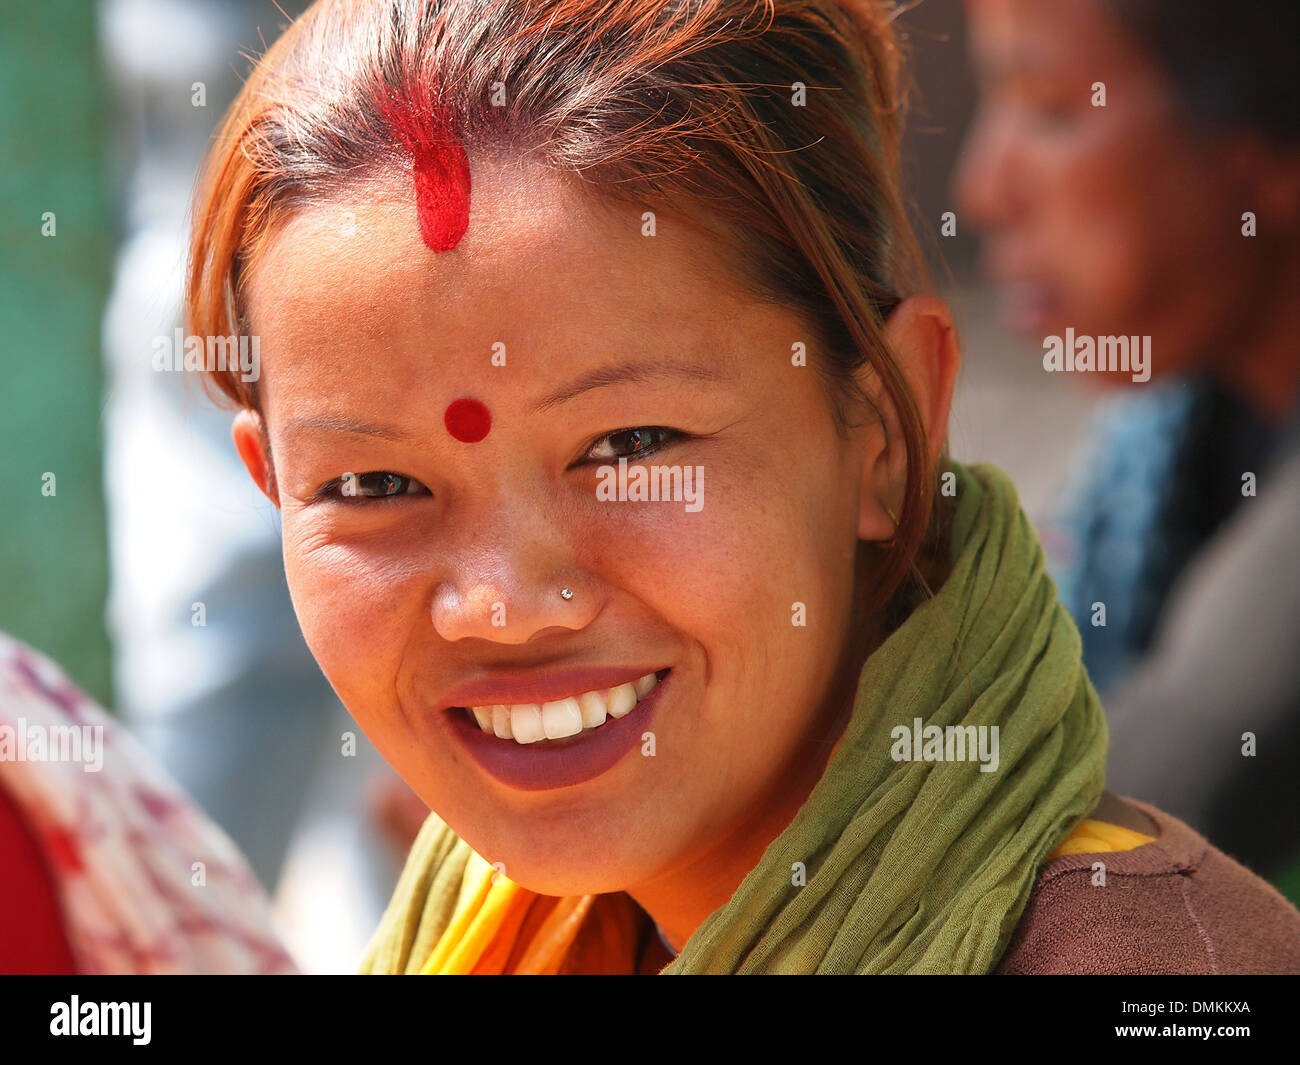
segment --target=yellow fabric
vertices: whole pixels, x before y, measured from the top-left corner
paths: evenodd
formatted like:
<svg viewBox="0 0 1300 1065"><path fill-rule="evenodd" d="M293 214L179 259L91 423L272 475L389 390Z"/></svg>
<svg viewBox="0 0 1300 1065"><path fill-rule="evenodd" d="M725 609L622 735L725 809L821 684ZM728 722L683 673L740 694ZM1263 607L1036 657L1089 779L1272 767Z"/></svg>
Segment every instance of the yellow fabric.
<svg viewBox="0 0 1300 1065"><path fill-rule="evenodd" d="M420 971L421 975L502 974L558 974L598 896L587 895L555 900L539 927L529 928L530 909L544 898L515 884L475 854L470 857L458 902L449 924ZM1104 821L1084 819L1050 856L1125 851L1154 841L1154 837ZM612 934L633 937L636 930L626 925L611 925ZM617 947L630 955L636 946L630 941Z"/></svg>
<svg viewBox="0 0 1300 1065"><path fill-rule="evenodd" d="M424 970L452 974L469 974L511 912L521 904L526 906L531 900L521 887L501 875L494 885L492 878L496 871L476 855L470 859L474 872L467 871L465 885L451 923L434 948Z"/></svg>
<svg viewBox="0 0 1300 1065"><path fill-rule="evenodd" d="M1153 841L1157 838L1111 823L1085 818L1050 856L1054 858L1059 856L1080 853L1098 853L1130 850Z"/></svg>

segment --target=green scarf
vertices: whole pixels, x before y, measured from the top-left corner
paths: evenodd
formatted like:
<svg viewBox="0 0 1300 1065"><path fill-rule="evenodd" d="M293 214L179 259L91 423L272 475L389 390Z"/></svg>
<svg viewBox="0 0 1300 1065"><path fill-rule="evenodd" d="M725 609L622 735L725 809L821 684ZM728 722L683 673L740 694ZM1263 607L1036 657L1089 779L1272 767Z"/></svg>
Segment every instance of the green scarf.
<svg viewBox="0 0 1300 1065"><path fill-rule="evenodd" d="M820 781L788 827L773 841L727 903L705 920L664 973L987 973L995 968L1026 905L1040 865L1098 801L1104 785L1106 732L1101 706L1082 666L1080 637L1045 571L1042 550L1007 477L994 467L951 464L957 500L951 531L952 572L934 598L925 602L870 656L862 668L852 717ZM929 726L997 726L997 771L983 772L979 760L933 760L944 752L924 730L919 751L901 740ZM400 888L372 946L372 955L423 913L427 892ZM429 885L437 878L427 849L403 875L403 883Z"/></svg>

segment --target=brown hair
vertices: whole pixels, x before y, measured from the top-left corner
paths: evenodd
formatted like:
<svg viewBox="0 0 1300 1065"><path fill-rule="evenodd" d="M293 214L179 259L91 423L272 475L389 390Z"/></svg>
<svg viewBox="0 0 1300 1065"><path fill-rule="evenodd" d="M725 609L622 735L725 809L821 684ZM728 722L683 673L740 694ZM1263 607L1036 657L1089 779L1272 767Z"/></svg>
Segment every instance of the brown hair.
<svg viewBox="0 0 1300 1065"><path fill-rule="evenodd" d="M852 376L866 364L876 374L901 417L909 475L892 549L881 553L872 600L882 606L903 586L930 538L936 486L924 426L904 376L883 342L882 323L902 298L926 286L924 268L900 193L898 171L903 96L900 47L892 26L894 6L869 0L319 0L275 42L256 66L217 134L195 205L186 304L189 331L200 336L249 333L242 283L269 236L293 211L322 202L343 185L409 169L412 161L376 101L423 101L431 86L469 156L496 149L525 152L549 166L580 174L602 196L644 204L661 203L689 215L716 236L754 292L805 313L822 333L813 362L822 376L838 428L845 432L853 406L867 400ZM231 372L215 372L206 379L236 406L260 409L256 385Z"/></svg>
<svg viewBox="0 0 1300 1065"><path fill-rule="evenodd" d="M1216 130L1252 129L1278 145L1295 146L1300 140L1295 99L1295 45L1300 33L1300 10L1294 0L1256 0L1227 9L1222 0L1182 0L1175 5L1162 0L1107 0L1106 6L1122 27L1159 67L1172 86L1186 122L1191 126Z"/></svg>

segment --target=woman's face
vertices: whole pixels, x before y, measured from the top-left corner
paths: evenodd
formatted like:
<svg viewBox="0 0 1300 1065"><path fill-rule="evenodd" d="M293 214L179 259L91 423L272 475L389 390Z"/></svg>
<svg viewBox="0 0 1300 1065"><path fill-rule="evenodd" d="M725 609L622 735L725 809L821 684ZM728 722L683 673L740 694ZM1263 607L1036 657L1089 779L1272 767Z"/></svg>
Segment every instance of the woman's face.
<svg viewBox="0 0 1300 1065"><path fill-rule="evenodd" d="M1015 331L1040 337L1072 328L1087 335L1152 335L1154 372L1178 369L1208 352L1238 323L1256 282L1255 246L1241 235L1242 215L1252 200L1226 163L1223 144L1191 135L1156 64L1140 52L1099 0L981 0L968 6L973 54L981 85L981 106L966 144L956 182L959 214L986 232L985 266L1001 289L1004 322ZM1094 106L1094 82L1105 84L1105 106Z"/></svg>
<svg viewBox="0 0 1300 1065"><path fill-rule="evenodd" d="M281 513L287 579L306 640L340 698L386 759L470 846L528 888L552 894L626 889L704 854L720 837L788 800L805 763L829 755L834 685L848 632L863 464L860 448L836 435L815 364L820 355L806 321L738 290L703 235L675 216L659 214L656 235L644 236L640 209L609 210L549 171L476 167L469 231L456 250L437 255L421 244L410 194L349 199L297 215L279 231L249 281L249 309L261 346L263 411ZM627 714L567 739L526 743L483 733L466 705L545 704L668 670L660 686ZM675 467L694 476L695 502L600 498L601 467L643 451L627 467ZM454 439L443 420L450 404L465 397L482 402L491 415L490 431L477 443ZM252 415L240 415L235 439L255 478L266 458ZM566 705L548 716L561 732L573 711ZM513 729L535 727L536 719L517 709ZM796 344L807 345L807 366L791 360Z"/></svg>

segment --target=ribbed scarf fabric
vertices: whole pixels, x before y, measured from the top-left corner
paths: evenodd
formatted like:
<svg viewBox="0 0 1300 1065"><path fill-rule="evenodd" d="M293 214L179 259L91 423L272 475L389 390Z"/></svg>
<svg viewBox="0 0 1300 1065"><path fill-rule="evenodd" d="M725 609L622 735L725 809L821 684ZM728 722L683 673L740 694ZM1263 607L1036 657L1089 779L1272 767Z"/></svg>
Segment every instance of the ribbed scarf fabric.
<svg viewBox="0 0 1300 1065"><path fill-rule="evenodd" d="M958 498L950 533L953 570L935 597L918 606L867 660L861 672L853 714L821 778L789 826L773 842L727 902L699 927L664 973L988 973L996 966L1028 900L1040 864L1097 803L1103 788L1107 736L1101 706L1081 664L1080 637L1044 568L1043 552L1007 476L992 466L949 464ZM455 951L453 912L472 888L471 864L487 865L434 816L416 845L362 967L365 972L419 971L432 950ZM918 716L924 725L998 728L998 769L982 773L980 761L897 760L896 726L911 730ZM582 910L556 906L575 918Z"/></svg>

